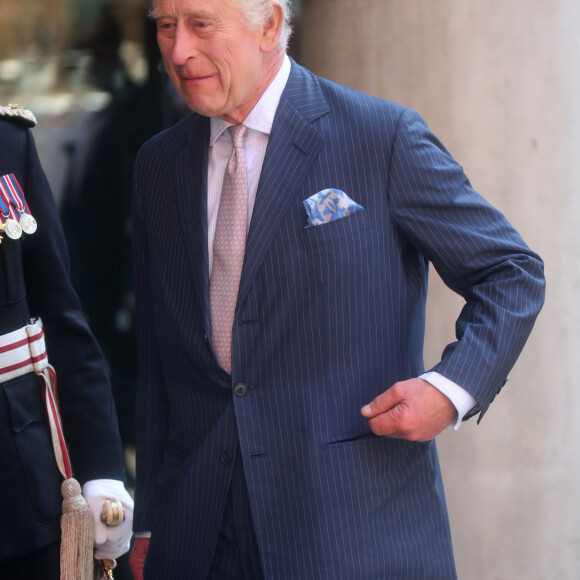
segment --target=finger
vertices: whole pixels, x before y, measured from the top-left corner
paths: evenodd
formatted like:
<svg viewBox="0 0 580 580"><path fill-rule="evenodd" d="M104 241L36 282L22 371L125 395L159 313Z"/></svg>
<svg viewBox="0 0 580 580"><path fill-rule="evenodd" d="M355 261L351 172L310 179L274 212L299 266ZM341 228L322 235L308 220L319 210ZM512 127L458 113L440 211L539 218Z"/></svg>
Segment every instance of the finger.
<svg viewBox="0 0 580 580"><path fill-rule="evenodd" d="M397 396L396 392L392 387L379 395L369 403L361 408L361 413L365 418L370 419L388 411L397 405L400 401L400 397Z"/></svg>
<svg viewBox="0 0 580 580"><path fill-rule="evenodd" d="M404 437L404 429L406 426L406 415L408 412L407 405L401 402L396 403L385 411L378 414L370 418L368 422L371 429L376 435L394 437Z"/></svg>
<svg viewBox="0 0 580 580"><path fill-rule="evenodd" d="M391 436L396 430L393 420L388 414L381 414L369 420L369 426L371 430L375 435L382 436Z"/></svg>
<svg viewBox="0 0 580 580"><path fill-rule="evenodd" d="M143 571L150 540L149 538L136 538L134 546L129 559L129 564L135 580L143 580Z"/></svg>
<svg viewBox="0 0 580 580"><path fill-rule="evenodd" d="M94 540L95 546L103 545L107 540L107 533L108 531L106 526L99 520L95 519L94 523L95 533Z"/></svg>

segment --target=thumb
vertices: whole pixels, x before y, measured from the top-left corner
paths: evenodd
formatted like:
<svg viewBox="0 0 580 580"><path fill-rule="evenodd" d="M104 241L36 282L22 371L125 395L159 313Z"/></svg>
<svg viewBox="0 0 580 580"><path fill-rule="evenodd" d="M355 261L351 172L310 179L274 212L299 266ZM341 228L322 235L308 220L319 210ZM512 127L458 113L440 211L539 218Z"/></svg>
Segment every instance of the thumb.
<svg viewBox="0 0 580 580"><path fill-rule="evenodd" d="M391 388L387 390L376 397L369 403L361 408L361 413L366 419L371 419L380 414L384 413L393 407L398 402Z"/></svg>

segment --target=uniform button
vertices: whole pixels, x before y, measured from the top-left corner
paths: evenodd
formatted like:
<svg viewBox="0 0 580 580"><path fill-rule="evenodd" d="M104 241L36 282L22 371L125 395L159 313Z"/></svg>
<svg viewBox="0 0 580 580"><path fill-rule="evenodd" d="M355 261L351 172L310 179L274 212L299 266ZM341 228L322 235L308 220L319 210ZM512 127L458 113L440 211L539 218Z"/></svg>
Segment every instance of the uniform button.
<svg viewBox="0 0 580 580"><path fill-rule="evenodd" d="M247 385L243 383L237 383L234 388L234 392L236 396L241 397L242 397L246 396L248 389Z"/></svg>
<svg viewBox="0 0 580 580"><path fill-rule="evenodd" d="M224 465L228 465L232 463L233 458L233 454L229 451L224 451L221 457L221 461Z"/></svg>

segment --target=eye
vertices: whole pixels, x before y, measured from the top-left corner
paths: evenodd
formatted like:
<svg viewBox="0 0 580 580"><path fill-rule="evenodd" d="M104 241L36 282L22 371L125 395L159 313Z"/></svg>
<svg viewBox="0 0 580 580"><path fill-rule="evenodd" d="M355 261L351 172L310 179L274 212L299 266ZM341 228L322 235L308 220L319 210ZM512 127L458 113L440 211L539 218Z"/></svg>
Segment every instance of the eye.
<svg viewBox="0 0 580 580"><path fill-rule="evenodd" d="M212 18L202 14L197 15L192 17L189 21L189 25L190 29L194 31L198 34L205 34L211 32L215 27L215 23Z"/></svg>
<svg viewBox="0 0 580 580"><path fill-rule="evenodd" d="M156 24L158 32L161 32L165 34L170 33L174 30L176 25L174 21L168 20L158 20Z"/></svg>
<svg viewBox="0 0 580 580"><path fill-rule="evenodd" d="M198 21L200 20L193 22L193 28L198 32L204 32L204 33L209 31L211 26L209 22L205 21Z"/></svg>

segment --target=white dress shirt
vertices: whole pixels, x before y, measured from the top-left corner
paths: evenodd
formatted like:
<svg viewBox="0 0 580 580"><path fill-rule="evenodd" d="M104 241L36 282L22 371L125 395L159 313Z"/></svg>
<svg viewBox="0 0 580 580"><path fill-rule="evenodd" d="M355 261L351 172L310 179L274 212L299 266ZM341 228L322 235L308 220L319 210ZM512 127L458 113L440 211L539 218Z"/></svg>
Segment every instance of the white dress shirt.
<svg viewBox="0 0 580 580"><path fill-rule="evenodd" d="M291 65L288 56L285 56L283 63L275 78L246 118L243 123L248 129L245 140L245 153L247 169L248 194L247 215L247 226L248 232L254 206L258 184L274 118L282 93L289 77ZM216 117L210 117L210 142L208 162L208 234L209 272L211 277L213 262L213 248L219 203L226 166L232 151L233 144L230 133L227 129L231 124Z"/></svg>

